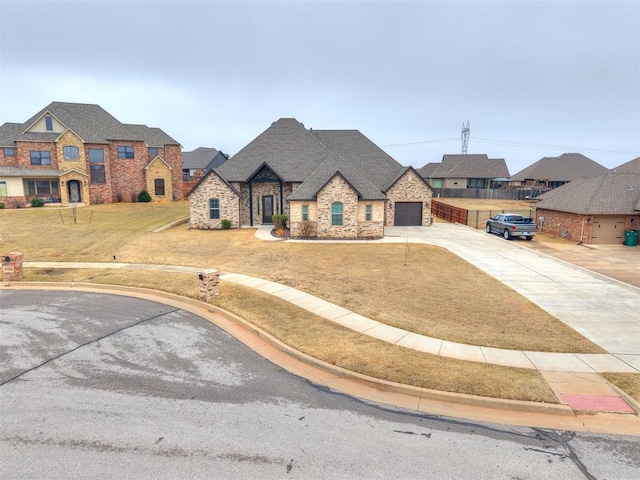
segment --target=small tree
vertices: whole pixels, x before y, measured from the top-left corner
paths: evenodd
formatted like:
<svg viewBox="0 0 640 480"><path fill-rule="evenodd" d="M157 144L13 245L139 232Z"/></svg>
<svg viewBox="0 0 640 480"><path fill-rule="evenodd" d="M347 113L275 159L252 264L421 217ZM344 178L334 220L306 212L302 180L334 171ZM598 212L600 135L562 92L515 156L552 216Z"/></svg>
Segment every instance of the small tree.
<svg viewBox="0 0 640 480"><path fill-rule="evenodd" d="M150 195L147 190L142 190L138 195L138 197L137 198L139 202L151 202L152 200L151 196Z"/></svg>

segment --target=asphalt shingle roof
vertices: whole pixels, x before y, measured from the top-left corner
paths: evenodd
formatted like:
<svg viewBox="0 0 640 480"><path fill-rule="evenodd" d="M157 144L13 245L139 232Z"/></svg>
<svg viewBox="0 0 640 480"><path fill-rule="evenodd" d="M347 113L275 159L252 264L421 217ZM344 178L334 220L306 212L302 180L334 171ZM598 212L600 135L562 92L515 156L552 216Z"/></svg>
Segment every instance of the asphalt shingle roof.
<svg viewBox="0 0 640 480"><path fill-rule="evenodd" d="M425 178L508 178L510 175L506 163L504 159L491 159L485 154L444 154L441 163L430 163L421 168L418 172ZM428 173L427 177L422 172Z"/></svg>
<svg viewBox="0 0 640 480"><path fill-rule="evenodd" d="M24 168L9 166L0 166L0 177L40 177L38 178L46 177L55 177L59 176L64 172L60 170L54 169L36 168Z"/></svg>
<svg viewBox="0 0 640 480"><path fill-rule="evenodd" d="M182 152L183 168L186 169L203 169L208 166L211 168L217 168L225 162L227 158L216 149L208 147L200 147L190 152ZM210 163L215 159L217 160L211 166Z"/></svg>
<svg viewBox="0 0 640 480"><path fill-rule="evenodd" d="M405 168L357 130L312 130L311 133L317 137L326 147L343 159L358 171L366 175L367 179L381 191L386 191L397 178L398 174Z"/></svg>
<svg viewBox="0 0 640 480"><path fill-rule="evenodd" d="M362 198L373 199L384 198L383 192L395 181L404 168L357 130L308 130L294 118L281 118L221 166L218 171L229 182L246 182L265 164L285 182L302 183L290 199L310 199L338 172L358 191Z"/></svg>
<svg viewBox="0 0 640 480"><path fill-rule="evenodd" d="M284 182L301 182L307 177L332 153L312 135L303 125L293 118L281 118L251 142L234 155L218 169L227 181L246 182L265 162Z"/></svg>
<svg viewBox="0 0 640 480"><path fill-rule="evenodd" d="M326 160L311 174L307 178L287 200L311 200L315 198L317 194L335 175L339 174L357 191L359 198L366 200L382 200L386 199L383 193L367 179L353 168L350 164L343 161L334 155Z"/></svg>
<svg viewBox="0 0 640 480"><path fill-rule="evenodd" d="M567 182L581 178L592 178L607 172L607 168L579 153L565 153L557 157L544 157L533 164L517 173L511 177L511 181L524 181L528 179L535 180L563 181Z"/></svg>
<svg viewBox="0 0 640 480"><path fill-rule="evenodd" d="M640 157L637 158L617 167L612 170L613 172L622 173L640 173Z"/></svg>
<svg viewBox="0 0 640 480"><path fill-rule="evenodd" d="M99 105L61 102L53 102L22 124L6 123L0 127L0 142L5 146L13 145L15 141L55 141L60 134L54 133L30 133L25 131L45 114L49 113L65 126L73 131L83 140L88 143L104 144L111 140L145 141L149 146L161 147L166 144L179 144L177 141L158 128L135 124L123 124L103 109Z"/></svg>
<svg viewBox="0 0 640 480"><path fill-rule="evenodd" d="M640 208L640 172L632 173L609 172L594 178L584 178L572 181L562 186L545 193L539 197L541 201L535 206L539 208L582 214L616 214L620 215L635 214Z"/></svg>

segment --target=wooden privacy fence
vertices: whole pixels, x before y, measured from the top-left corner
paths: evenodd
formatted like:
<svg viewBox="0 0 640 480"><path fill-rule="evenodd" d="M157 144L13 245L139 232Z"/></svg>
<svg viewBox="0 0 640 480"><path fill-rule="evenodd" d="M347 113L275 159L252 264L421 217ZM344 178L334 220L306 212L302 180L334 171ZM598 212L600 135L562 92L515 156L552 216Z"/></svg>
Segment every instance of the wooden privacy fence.
<svg viewBox="0 0 640 480"><path fill-rule="evenodd" d="M495 215L502 213L510 213L524 215L522 216L535 218L535 209L508 209L508 211L504 209L480 210L469 210L445 204L436 200L432 200L431 213L438 218L454 223L460 223L478 229L484 229L487 220Z"/></svg>
<svg viewBox="0 0 640 480"><path fill-rule="evenodd" d="M437 217L441 218L450 222L455 223L467 224L467 216L468 210L456 207L440 202L436 200L432 200L431 207L431 214Z"/></svg>

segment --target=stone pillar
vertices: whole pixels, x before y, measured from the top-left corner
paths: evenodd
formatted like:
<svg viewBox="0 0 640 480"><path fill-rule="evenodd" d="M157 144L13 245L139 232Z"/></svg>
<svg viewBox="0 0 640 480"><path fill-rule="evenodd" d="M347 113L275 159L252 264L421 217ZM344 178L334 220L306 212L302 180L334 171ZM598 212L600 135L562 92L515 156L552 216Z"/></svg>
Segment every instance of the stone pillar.
<svg viewBox="0 0 640 480"><path fill-rule="evenodd" d="M2 282L21 281L23 274L23 254L18 252L11 252L6 254L2 254L0 258L2 262Z"/></svg>
<svg viewBox="0 0 640 480"><path fill-rule="evenodd" d="M207 269L200 272L198 276L199 280L199 296L200 300L206 302L219 295L219 278L220 274L218 270L212 269Z"/></svg>

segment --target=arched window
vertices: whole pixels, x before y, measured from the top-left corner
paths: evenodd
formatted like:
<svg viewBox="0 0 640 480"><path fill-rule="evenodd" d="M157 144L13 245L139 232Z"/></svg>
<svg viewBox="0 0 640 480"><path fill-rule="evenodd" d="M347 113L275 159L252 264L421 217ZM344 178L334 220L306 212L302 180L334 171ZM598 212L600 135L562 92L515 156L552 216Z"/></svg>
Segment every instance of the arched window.
<svg viewBox="0 0 640 480"><path fill-rule="evenodd" d="M332 203L332 225L336 226L340 226L343 225L343 204L340 202L336 202Z"/></svg>
<svg viewBox="0 0 640 480"><path fill-rule="evenodd" d="M210 219L220 219L220 210L219 199L217 198L213 198L209 199L209 209Z"/></svg>
<svg viewBox="0 0 640 480"><path fill-rule="evenodd" d="M78 160L79 158L79 148L75 146L63 146L63 156L64 160Z"/></svg>

